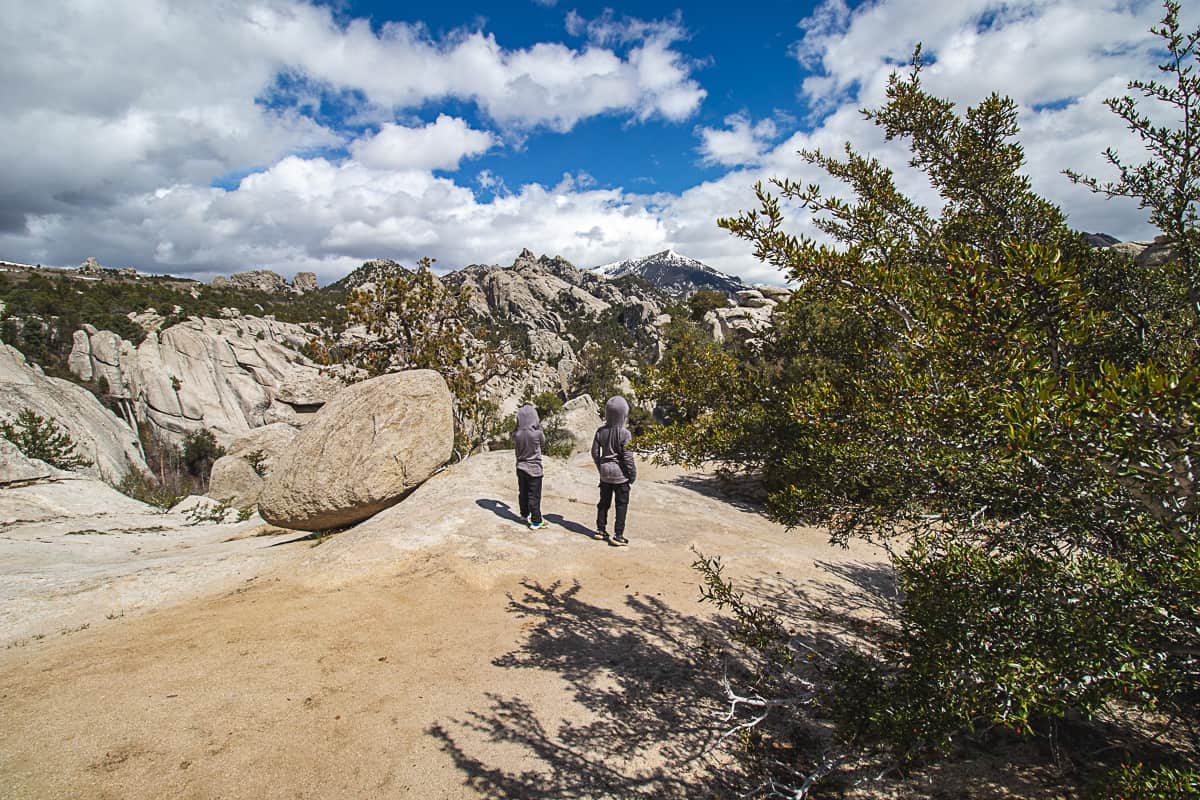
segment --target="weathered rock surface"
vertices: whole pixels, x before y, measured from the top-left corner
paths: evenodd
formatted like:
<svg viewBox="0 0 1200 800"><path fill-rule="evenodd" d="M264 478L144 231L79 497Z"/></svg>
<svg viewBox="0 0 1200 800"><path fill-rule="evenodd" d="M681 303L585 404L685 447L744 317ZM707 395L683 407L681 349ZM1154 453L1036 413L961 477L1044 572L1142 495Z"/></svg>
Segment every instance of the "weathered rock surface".
<svg viewBox="0 0 1200 800"><path fill-rule="evenodd" d="M1159 235L1136 256L1137 264L1144 266L1158 266L1172 261L1175 257L1175 248L1168 242L1168 238L1164 235Z"/></svg>
<svg viewBox="0 0 1200 800"><path fill-rule="evenodd" d="M255 506L265 483L264 479L244 456L236 456L226 454L213 463L210 475L208 496L233 508L249 508Z"/></svg>
<svg viewBox="0 0 1200 800"><path fill-rule="evenodd" d="M92 462L92 466L81 468L77 471L117 483L133 468L146 470L133 430L109 411L87 390L69 381L45 376L37 366L29 364L20 352L8 345L0 345L0 417L12 419L24 408L29 408L40 416L54 420L76 442L76 453Z"/></svg>
<svg viewBox="0 0 1200 800"><path fill-rule="evenodd" d="M275 399L293 406L321 406L345 387L336 377L314 371L293 372L280 381L275 393Z"/></svg>
<svg viewBox="0 0 1200 800"><path fill-rule="evenodd" d="M76 336L68 363L75 374L86 380L104 378L111 396L130 401L136 417L149 423L163 439L179 442L186 433L208 428L225 444L249 430L277 420L300 424L339 384L298 352L311 336L302 326L249 316L232 319L192 318L157 334L151 332L137 348L113 333L86 326ZM288 396L303 401L299 408L287 400Z"/></svg>
<svg viewBox="0 0 1200 800"><path fill-rule="evenodd" d="M214 463L211 471L208 496L239 509L256 506L267 476L271 474L278 460L296 436L297 428L284 423L274 423L253 430L235 440L224 455Z"/></svg>
<svg viewBox="0 0 1200 800"><path fill-rule="evenodd" d="M75 473L64 473L59 477L22 485L0 486L0 632L0 648L18 638L33 635L39 639L56 631L121 624L119 619L141 608L173 603L198 593L246 585L264 566L288 558L283 548L268 548L269 544L296 537L295 531L275 530L276 538L259 537L273 532L256 515L241 523L221 525L189 518L186 514L169 513L127 497L101 481Z"/></svg>
<svg viewBox="0 0 1200 800"><path fill-rule="evenodd" d="M264 520L284 527L309 530L343 527L367 518L397 502L451 457L453 446L452 400L444 379L432 370L417 370L385 375L348 387L331 399L300 433L284 453L267 480L258 504Z"/></svg>
<svg viewBox="0 0 1200 800"><path fill-rule="evenodd" d="M298 272L294 277L292 283L292 288L294 292L301 294L317 290L320 287L315 272Z"/></svg>
<svg viewBox="0 0 1200 800"><path fill-rule="evenodd" d="M281 275L270 270L254 270L245 272L235 273L230 276L228 280L229 284L235 287L261 291L270 293L285 292L290 290L288 283Z"/></svg>
<svg viewBox="0 0 1200 800"><path fill-rule="evenodd" d="M188 524L231 524L237 522L240 515L238 510L210 497L202 495L189 495L170 508L169 514L179 516L186 520Z"/></svg>
<svg viewBox="0 0 1200 800"><path fill-rule="evenodd" d="M66 474L39 460L26 457L17 447L6 439L0 437L0 487L25 484L52 479L59 475Z"/></svg>
<svg viewBox="0 0 1200 800"><path fill-rule="evenodd" d="M706 313L703 322L717 342L734 341L749 342L771 327L773 314L776 303L763 297L756 291L757 297L749 295L741 301L741 305L713 310Z"/></svg>
<svg viewBox="0 0 1200 800"><path fill-rule="evenodd" d="M559 413L558 423L561 429L570 435L572 442L572 453L589 451L596 431L603 423L597 403L590 395L584 394L567 401Z"/></svg>

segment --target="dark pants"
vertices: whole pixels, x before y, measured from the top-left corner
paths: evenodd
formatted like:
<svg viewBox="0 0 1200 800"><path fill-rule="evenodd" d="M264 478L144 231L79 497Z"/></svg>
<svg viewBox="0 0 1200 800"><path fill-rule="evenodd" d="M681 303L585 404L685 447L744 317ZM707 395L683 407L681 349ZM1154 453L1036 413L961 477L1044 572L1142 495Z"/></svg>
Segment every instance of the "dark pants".
<svg viewBox="0 0 1200 800"><path fill-rule="evenodd" d="M627 510L630 493L630 483L614 484L602 483L600 485L600 500L597 506L597 530L606 531L608 513L613 497L616 497L615 521L614 534L623 535L625 528Z"/></svg>
<svg viewBox="0 0 1200 800"><path fill-rule="evenodd" d="M541 496L543 476L532 477L518 468L517 473L519 492L519 500L520 516L529 517L534 524L542 521L541 510Z"/></svg>

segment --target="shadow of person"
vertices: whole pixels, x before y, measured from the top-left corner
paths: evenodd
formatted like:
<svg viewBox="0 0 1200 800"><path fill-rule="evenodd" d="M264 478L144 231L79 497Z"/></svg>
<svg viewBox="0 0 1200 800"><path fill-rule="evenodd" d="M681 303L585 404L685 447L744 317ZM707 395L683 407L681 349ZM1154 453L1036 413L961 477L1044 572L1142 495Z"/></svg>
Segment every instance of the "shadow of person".
<svg viewBox="0 0 1200 800"><path fill-rule="evenodd" d="M513 512L511 508L505 503L501 501L492 499L478 499L474 502L480 507L491 512L502 519L522 524L526 521Z"/></svg>
<svg viewBox="0 0 1200 800"><path fill-rule="evenodd" d="M579 523L566 519L557 513L543 514L543 519L570 532L590 538L594 538L594 531Z"/></svg>

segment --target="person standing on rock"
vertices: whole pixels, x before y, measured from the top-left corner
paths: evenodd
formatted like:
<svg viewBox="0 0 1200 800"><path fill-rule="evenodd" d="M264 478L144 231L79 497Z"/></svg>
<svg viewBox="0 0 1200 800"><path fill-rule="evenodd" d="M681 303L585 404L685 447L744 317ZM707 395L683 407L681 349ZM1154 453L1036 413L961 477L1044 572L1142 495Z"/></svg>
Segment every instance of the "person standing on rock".
<svg viewBox="0 0 1200 800"><path fill-rule="evenodd" d="M625 425L629 412L628 402L622 396L614 396L607 401L605 409L606 424L596 431L591 448L591 455L599 473L600 481L600 498L597 507L597 538L607 539L614 546L625 546L629 543L624 534L630 490L636 479L636 465L633 454L626 448L632 437ZM610 540L607 531L608 512L614 496L616 501L615 519L613 535Z"/></svg>
<svg viewBox="0 0 1200 800"><path fill-rule="evenodd" d="M541 496L543 476L542 457L542 447L545 443L545 437L536 408L531 404L526 403L517 410L517 426L513 436L515 446L520 515L534 531L547 527L541 515Z"/></svg>

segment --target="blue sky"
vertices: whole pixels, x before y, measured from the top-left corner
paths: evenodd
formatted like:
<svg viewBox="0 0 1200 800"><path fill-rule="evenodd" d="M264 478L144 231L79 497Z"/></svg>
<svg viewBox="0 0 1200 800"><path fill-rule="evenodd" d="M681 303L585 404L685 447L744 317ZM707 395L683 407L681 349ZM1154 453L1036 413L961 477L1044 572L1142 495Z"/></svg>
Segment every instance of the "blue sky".
<svg viewBox="0 0 1200 800"><path fill-rule="evenodd" d="M1021 103L1022 138L1035 186L1067 211L1075 226L1128 239L1152 236L1136 206L1090 196L1061 177L1064 166L1106 176L1100 153L1109 144L1140 158L1136 145L1102 103L1132 78L1153 76L1157 53L1148 29L1161 15L1161 6L1140 0L894 0L724 4L535 2L407 4L297 0L122 0L0 1L0 36L22 43L22 56L1 66L0 259L70 266L92 255L105 264L205 278L247 269L312 270L328 283L372 256L410 262L429 254L445 269L473 263L509 263L522 248L562 255L583 267L671 248L753 281L778 282L779 276L754 260L748 246L715 227L715 219L753 206L753 182L776 175L817 179L794 155L798 148L838 149L845 140L903 170L906 154L897 142L884 142L856 110L881 103L887 76L920 40L933 61L925 76L929 88L965 106L996 89ZM937 204L920 177L902 173L900 182L919 199ZM790 220L799 233L812 230L801 214Z"/></svg>

